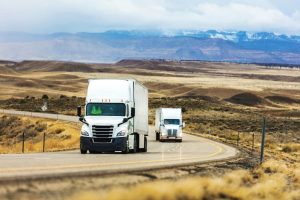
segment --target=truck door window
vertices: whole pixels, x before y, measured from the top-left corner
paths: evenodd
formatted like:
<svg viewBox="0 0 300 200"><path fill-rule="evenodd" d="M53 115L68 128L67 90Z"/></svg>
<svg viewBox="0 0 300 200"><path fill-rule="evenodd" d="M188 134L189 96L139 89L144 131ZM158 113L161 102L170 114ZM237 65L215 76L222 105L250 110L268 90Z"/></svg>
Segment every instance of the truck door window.
<svg viewBox="0 0 300 200"><path fill-rule="evenodd" d="M87 116L125 116L126 114L126 108L125 104L121 103L91 103L87 104Z"/></svg>

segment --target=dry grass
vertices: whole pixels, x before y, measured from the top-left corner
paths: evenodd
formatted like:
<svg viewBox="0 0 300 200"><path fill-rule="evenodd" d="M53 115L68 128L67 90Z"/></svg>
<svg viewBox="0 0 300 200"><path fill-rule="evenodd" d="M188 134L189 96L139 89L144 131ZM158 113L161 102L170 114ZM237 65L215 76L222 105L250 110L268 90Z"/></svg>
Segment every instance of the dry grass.
<svg viewBox="0 0 300 200"><path fill-rule="evenodd" d="M287 166L279 161L269 160L261 166L251 171L239 170L228 173L221 177L206 177L186 178L174 181L156 181L133 186L129 188L122 187L100 192L95 192L89 191L78 194L70 199L86 200L90 199L113 200L128 200L132 199L149 200L179 200L218 199L239 199L243 200L254 199L287 199L295 200L299 199L300 194L299 183L299 170L294 166Z"/></svg>
<svg viewBox="0 0 300 200"><path fill-rule="evenodd" d="M150 122L153 122L154 108L162 105L166 107L173 105L185 108L184 118L187 122L186 130L200 135L209 138L236 145L237 138L239 133L239 147L250 150L252 149L252 132L254 132L254 157L259 150L261 137L261 120L263 115L267 117L267 134L265 158L266 162L262 165L250 170L232 170L219 177L212 175L205 177L191 177L174 180L154 181L131 186L125 186L104 190L79 192L70 198L84 200L92 199L115 200L127 199L154 200L190 200L203 199L207 200L214 199L239 199L243 200L254 199L267 199L298 200L300 196L300 162L299 145L297 138L299 134L299 118L287 119L273 116L268 114L269 108L263 111L254 107L237 106L230 104L191 98L183 99L185 98L177 99L168 98L166 99L151 99ZM282 115L286 111L281 111Z"/></svg>
<svg viewBox="0 0 300 200"><path fill-rule="evenodd" d="M300 76L300 70L294 69L287 69L283 70L275 69L268 69L253 65L243 65L224 63L195 63L165 62L160 64L148 62L145 63L136 61L136 63L128 63L125 65L113 65L77 64L49 62L26 62L16 65L21 70L13 71L14 67L6 67L9 71L0 71L0 78L5 84L0 84L0 99L5 99L13 97L23 98L30 94L34 94L39 97L46 93L52 96L60 96L62 90L66 96L84 96L86 92L87 79L94 78L135 78L149 87L151 97L193 95L201 95L214 96L222 98L228 98L243 91L246 91L259 94L263 96L274 95L287 95L293 97L300 97L300 82L298 77ZM69 67L64 70L64 65Z"/></svg>
<svg viewBox="0 0 300 200"><path fill-rule="evenodd" d="M46 137L45 148L46 151L51 151L64 150L78 148L79 140L79 133L80 129L79 125L75 123L56 121L55 120L21 117L10 116L0 115L0 154L7 153L22 153L22 134L25 129L25 143L24 147L25 152L41 152L43 148L43 135L45 134Z"/></svg>
<svg viewBox="0 0 300 200"><path fill-rule="evenodd" d="M251 170L239 170L226 173L222 176L216 177L212 175L208 177L191 177L175 180L156 181L129 186L98 190L94 188L83 193L76 193L71 199L105 199L109 200L128 199L163 200L174 199L183 200L206 199L300 199L299 133L300 105L300 69L269 69L253 65L243 65L223 63L204 63L166 62L159 64L137 62L139 63L126 63L120 66L90 66L100 72L95 73L82 71L72 72L49 71L49 62L45 67L46 71L36 71L33 67L39 68L44 63L28 64L30 70L17 73L6 70L0 77L4 84L0 84L0 99L13 98L22 98L21 102L17 101L8 102L4 107L11 105L15 108L31 108L35 104L41 106L43 102L39 99L30 103L31 100L23 100L29 94L35 94L36 99L44 94L57 98L63 93L68 96L84 96L86 91L87 79L94 78L135 78L143 83L149 88L150 96L150 123L154 122L154 109L160 107L180 107L185 108L184 119L187 123L186 131L196 133L202 136L229 143L233 145L236 144L237 133L240 132L239 146L248 149L252 148L252 132L255 133L254 149L257 153L259 148L262 116L267 116L267 128L266 161L263 165ZM47 126L47 148L54 150L77 146L78 138L78 128L72 127L70 132L66 126L46 122ZM71 98L62 101L50 100L49 105L61 105L53 108L53 110L61 113L74 113L76 105L81 102ZM34 144L31 140L25 141L29 151L38 151L41 147L40 131L43 132L43 126L32 122L34 126L30 128L32 136L37 131ZM20 152L20 144L17 140L2 148L0 144L0 152ZM175 97L173 98L152 98L154 97ZM248 101L251 96L251 102ZM243 106L247 104L251 106ZM286 117L290 117L287 121Z"/></svg>

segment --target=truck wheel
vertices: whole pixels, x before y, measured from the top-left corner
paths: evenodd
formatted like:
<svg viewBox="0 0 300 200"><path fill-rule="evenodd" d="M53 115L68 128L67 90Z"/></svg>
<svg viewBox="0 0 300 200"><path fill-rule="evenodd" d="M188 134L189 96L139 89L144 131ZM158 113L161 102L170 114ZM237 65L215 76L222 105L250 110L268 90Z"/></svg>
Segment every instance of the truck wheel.
<svg viewBox="0 0 300 200"><path fill-rule="evenodd" d="M88 151L84 149L80 149L80 153L82 154L86 154L87 152Z"/></svg>
<svg viewBox="0 0 300 200"><path fill-rule="evenodd" d="M160 140L159 139L159 134L160 133L156 132L156 141Z"/></svg>
<svg viewBox="0 0 300 200"><path fill-rule="evenodd" d="M122 151L123 154L126 154L130 152L128 144L128 138L127 136L126 147L125 145L125 150Z"/></svg>
<svg viewBox="0 0 300 200"><path fill-rule="evenodd" d="M164 138L163 140L159 135L159 142L164 142Z"/></svg>
<svg viewBox="0 0 300 200"><path fill-rule="evenodd" d="M147 152L147 137L145 135L144 140L144 149L143 147L141 151L143 152Z"/></svg>
<svg viewBox="0 0 300 200"><path fill-rule="evenodd" d="M137 153L138 151L138 135L135 134L134 137L134 148L132 149L132 153Z"/></svg>

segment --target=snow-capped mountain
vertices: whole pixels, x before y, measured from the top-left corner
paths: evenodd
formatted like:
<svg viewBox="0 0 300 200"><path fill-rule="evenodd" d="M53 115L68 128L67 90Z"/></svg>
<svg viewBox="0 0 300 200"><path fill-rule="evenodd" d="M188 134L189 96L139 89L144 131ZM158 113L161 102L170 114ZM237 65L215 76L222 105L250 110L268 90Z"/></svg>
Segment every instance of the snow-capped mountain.
<svg viewBox="0 0 300 200"><path fill-rule="evenodd" d="M114 30L101 33L57 33L49 34L7 33L0 33L0 59L19 60L29 59L56 60L88 61L93 62L114 62L123 59L133 58L136 59L159 59L182 60L198 60L221 61L239 62L260 63L269 63L300 64L300 36L261 32L254 33L243 31L218 31L214 30L204 31L183 30L174 32L154 31L117 31Z"/></svg>
<svg viewBox="0 0 300 200"><path fill-rule="evenodd" d="M183 31L178 33L178 35L202 38L220 39L225 40L237 42L242 41L246 41L265 40L274 40L289 41L293 41L300 42L300 36L290 35L278 34L270 32L257 32L255 33L243 31L233 32L218 31L214 30L211 30L207 31L194 31L196 32L190 31Z"/></svg>

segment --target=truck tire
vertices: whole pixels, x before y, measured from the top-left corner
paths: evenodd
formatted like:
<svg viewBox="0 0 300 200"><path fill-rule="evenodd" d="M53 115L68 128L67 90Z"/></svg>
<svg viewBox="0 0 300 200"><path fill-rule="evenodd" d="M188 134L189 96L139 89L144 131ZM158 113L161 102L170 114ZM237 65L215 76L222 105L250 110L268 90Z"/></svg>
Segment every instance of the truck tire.
<svg viewBox="0 0 300 200"><path fill-rule="evenodd" d="M80 141L80 153L83 154L87 154L87 150L88 151L86 148L85 150L83 146Z"/></svg>
<svg viewBox="0 0 300 200"><path fill-rule="evenodd" d="M144 136L144 148L141 148L141 152L147 152L147 145L148 141L147 143L147 138L148 137Z"/></svg>
<svg viewBox="0 0 300 200"><path fill-rule="evenodd" d="M164 142L166 140L162 139L159 135L159 142Z"/></svg>
<svg viewBox="0 0 300 200"><path fill-rule="evenodd" d="M147 137L145 135L144 142L144 150L143 148L144 151L142 152L147 152L148 148L148 144Z"/></svg>
<svg viewBox="0 0 300 200"><path fill-rule="evenodd" d="M127 138L127 142L126 143L125 150L122 151L123 154L126 154L130 152L128 144L128 136Z"/></svg>
<svg viewBox="0 0 300 200"><path fill-rule="evenodd" d="M160 138L159 139L159 134L160 133L156 132L156 140L157 142Z"/></svg>
<svg viewBox="0 0 300 200"><path fill-rule="evenodd" d="M131 151L133 152L131 153L137 153L139 149L138 147L139 141L138 140L138 136L136 133L134 136L134 147Z"/></svg>
<svg viewBox="0 0 300 200"><path fill-rule="evenodd" d="M87 154L87 150L84 149L80 149L80 153L83 154Z"/></svg>

